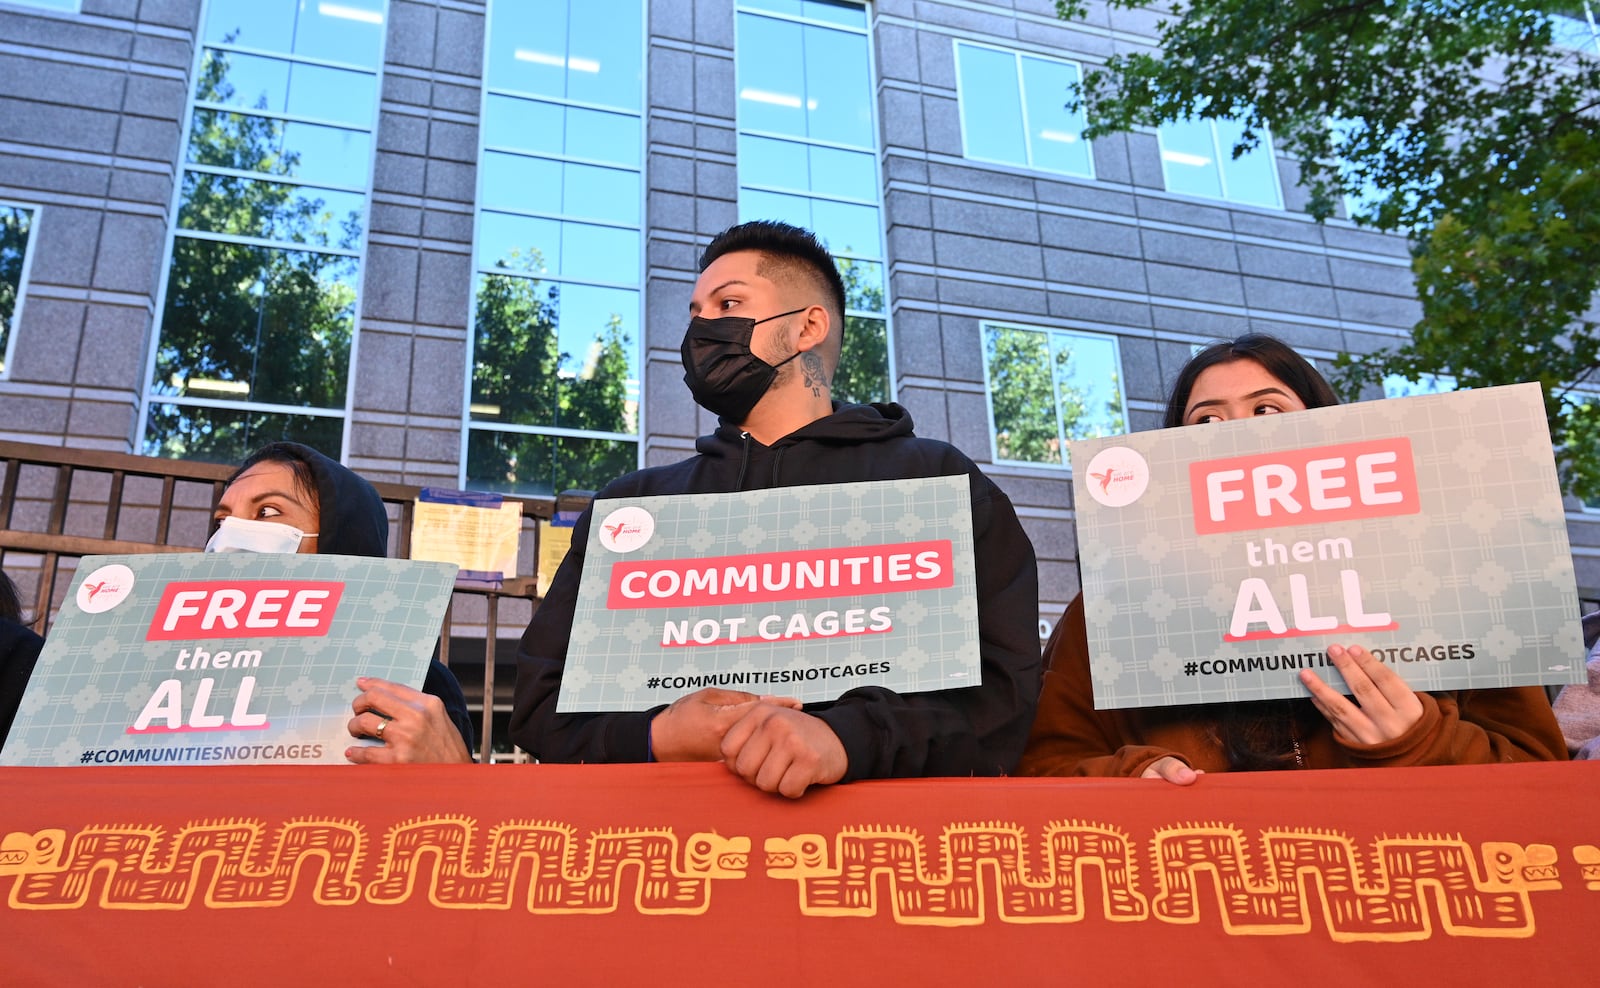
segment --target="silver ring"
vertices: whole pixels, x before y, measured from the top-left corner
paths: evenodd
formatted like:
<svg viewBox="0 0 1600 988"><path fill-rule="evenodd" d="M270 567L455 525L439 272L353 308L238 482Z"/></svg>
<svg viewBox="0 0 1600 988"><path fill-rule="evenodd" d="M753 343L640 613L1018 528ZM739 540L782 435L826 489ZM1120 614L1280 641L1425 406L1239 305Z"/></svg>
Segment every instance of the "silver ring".
<svg viewBox="0 0 1600 988"><path fill-rule="evenodd" d="M378 715L380 718L380 723L373 734L375 738L382 741L385 729L390 721L388 718Z"/></svg>

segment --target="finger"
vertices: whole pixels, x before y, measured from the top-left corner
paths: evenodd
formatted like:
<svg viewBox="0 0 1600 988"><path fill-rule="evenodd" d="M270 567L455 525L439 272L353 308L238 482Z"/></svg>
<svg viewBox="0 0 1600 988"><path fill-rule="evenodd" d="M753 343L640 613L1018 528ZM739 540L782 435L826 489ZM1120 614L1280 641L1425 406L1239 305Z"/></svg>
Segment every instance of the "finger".
<svg viewBox="0 0 1600 988"><path fill-rule="evenodd" d="M719 747L721 753L731 770L736 759L759 727L762 719L755 715L756 709L752 708L746 711L723 732Z"/></svg>
<svg viewBox="0 0 1600 988"><path fill-rule="evenodd" d="M1377 689L1392 706L1397 706L1407 701L1413 692L1410 686L1391 668L1366 649L1358 645L1349 647L1348 651Z"/></svg>
<svg viewBox="0 0 1600 988"><path fill-rule="evenodd" d="M1200 774L1179 759L1172 756L1166 756L1153 763L1141 774L1141 778L1159 778L1176 785L1186 786L1194 783Z"/></svg>
<svg viewBox="0 0 1600 988"><path fill-rule="evenodd" d="M344 753L347 760L356 764L385 764L394 762L394 755L383 745L355 745L347 748Z"/></svg>
<svg viewBox="0 0 1600 988"><path fill-rule="evenodd" d="M1347 741L1361 743L1372 743L1376 738L1376 727L1367 710L1356 706L1347 698L1322 680L1312 670L1302 670L1299 674L1301 682L1310 690L1312 703L1334 729L1336 735Z"/></svg>
<svg viewBox="0 0 1600 988"><path fill-rule="evenodd" d="M1356 703L1364 708L1373 704L1385 703L1386 699L1374 683L1366 670L1351 651L1340 645L1333 645L1328 648L1327 653L1352 694Z"/></svg>
<svg viewBox="0 0 1600 988"><path fill-rule="evenodd" d="M752 784L756 783L759 773L769 757L773 744L773 738L770 728L769 718L752 716L747 716L746 721L756 721L748 737L739 747L737 753L728 758L729 767L734 773Z"/></svg>
<svg viewBox="0 0 1600 988"><path fill-rule="evenodd" d="M773 695L763 695L759 698L760 702L790 709L799 710L803 710L803 702L797 698Z"/></svg>
<svg viewBox="0 0 1600 988"><path fill-rule="evenodd" d="M801 797L815 780L814 772L796 763L791 763L778 786L777 791L784 796L791 799L797 799Z"/></svg>
<svg viewBox="0 0 1600 988"><path fill-rule="evenodd" d="M787 774L800 768L800 762L789 747L781 743L776 743L769 747L767 755L757 771L753 783L759 789L765 792L782 792Z"/></svg>

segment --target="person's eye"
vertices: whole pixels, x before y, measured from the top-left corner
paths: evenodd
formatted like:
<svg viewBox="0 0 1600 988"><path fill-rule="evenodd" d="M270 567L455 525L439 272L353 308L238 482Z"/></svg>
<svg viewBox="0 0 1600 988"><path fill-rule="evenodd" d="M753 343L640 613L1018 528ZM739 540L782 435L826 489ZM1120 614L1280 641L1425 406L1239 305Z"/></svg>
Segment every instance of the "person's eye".
<svg viewBox="0 0 1600 988"><path fill-rule="evenodd" d="M1281 412L1281 408L1275 405L1269 404L1263 404L1256 407L1255 414L1259 416L1264 415L1277 414Z"/></svg>
<svg viewBox="0 0 1600 988"><path fill-rule="evenodd" d="M258 508L256 516L257 520L262 520L274 518L282 515L281 509L271 505L263 505Z"/></svg>
<svg viewBox="0 0 1600 988"><path fill-rule="evenodd" d="M719 303L719 307L721 311L727 311L735 307L739 304L739 300L734 298L724 298Z"/></svg>
<svg viewBox="0 0 1600 988"><path fill-rule="evenodd" d="M1223 421L1219 416L1210 413L1206 413L1197 417L1193 424L1209 424Z"/></svg>

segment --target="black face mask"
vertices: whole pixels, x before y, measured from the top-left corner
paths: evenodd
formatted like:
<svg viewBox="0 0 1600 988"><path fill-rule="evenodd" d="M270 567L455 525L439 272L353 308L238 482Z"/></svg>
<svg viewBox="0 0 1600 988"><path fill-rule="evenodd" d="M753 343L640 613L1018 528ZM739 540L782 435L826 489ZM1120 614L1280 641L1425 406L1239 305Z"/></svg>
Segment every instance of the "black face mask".
<svg viewBox="0 0 1600 988"><path fill-rule="evenodd" d="M768 390L781 367L800 354L798 350L775 366L752 353L751 342L755 325L805 311L807 306L760 320L731 316L714 319L692 317L681 346L681 359L685 369L684 380L698 404L730 422L741 424Z"/></svg>

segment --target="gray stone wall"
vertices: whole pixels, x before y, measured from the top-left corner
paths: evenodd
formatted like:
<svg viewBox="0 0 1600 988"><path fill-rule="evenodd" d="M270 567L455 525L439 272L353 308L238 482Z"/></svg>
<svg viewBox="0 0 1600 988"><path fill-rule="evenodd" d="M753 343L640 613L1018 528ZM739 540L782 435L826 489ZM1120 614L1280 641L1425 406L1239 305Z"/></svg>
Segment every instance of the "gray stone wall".
<svg viewBox="0 0 1600 988"><path fill-rule="evenodd" d="M0 10L0 136L0 198L40 207L32 236L31 267L9 378L0 383L0 434L12 439L123 451L132 449L160 279L200 0L85 0L81 16L9 7Z"/></svg>

